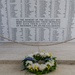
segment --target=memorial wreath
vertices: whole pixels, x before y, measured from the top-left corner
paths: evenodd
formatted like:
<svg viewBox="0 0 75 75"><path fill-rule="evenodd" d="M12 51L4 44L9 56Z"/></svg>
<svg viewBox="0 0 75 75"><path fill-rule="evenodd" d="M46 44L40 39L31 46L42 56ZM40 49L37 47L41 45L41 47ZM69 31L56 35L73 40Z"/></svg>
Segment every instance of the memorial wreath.
<svg viewBox="0 0 75 75"><path fill-rule="evenodd" d="M24 58L26 59L23 60L23 64L24 70L26 70L37 75L44 74L46 74L55 70L56 68L56 58L54 57L49 53L40 52L36 52L32 54L30 54Z"/></svg>

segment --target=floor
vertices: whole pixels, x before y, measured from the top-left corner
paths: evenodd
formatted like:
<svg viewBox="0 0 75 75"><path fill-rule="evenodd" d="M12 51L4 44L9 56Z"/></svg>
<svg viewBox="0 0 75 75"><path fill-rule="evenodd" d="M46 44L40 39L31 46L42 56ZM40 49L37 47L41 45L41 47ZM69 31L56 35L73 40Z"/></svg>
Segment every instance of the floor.
<svg viewBox="0 0 75 75"><path fill-rule="evenodd" d="M0 75L33 75L35 74L31 74L25 71L21 71L21 65L19 64L0 64ZM58 65L56 70L50 73L46 74L47 75L75 75L75 65Z"/></svg>

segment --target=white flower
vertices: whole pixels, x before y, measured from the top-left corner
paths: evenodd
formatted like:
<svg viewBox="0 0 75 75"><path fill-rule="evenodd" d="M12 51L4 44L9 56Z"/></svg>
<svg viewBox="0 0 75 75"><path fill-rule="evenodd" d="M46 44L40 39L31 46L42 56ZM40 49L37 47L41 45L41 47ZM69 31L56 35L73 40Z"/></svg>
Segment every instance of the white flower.
<svg viewBox="0 0 75 75"><path fill-rule="evenodd" d="M30 65L28 65L27 68L30 69L33 67Z"/></svg>
<svg viewBox="0 0 75 75"><path fill-rule="evenodd" d="M38 54L42 55L40 56L42 56L46 55L42 52Z"/></svg>
<svg viewBox="0 0 75 75"><path fill-rule="evenodd" d="M32 65L34 63L31 61L26 61L26 64L28 64Z"/></svg>
<svg viewBox="0 0 75 75"><path fill-rule="evenodd" d="M37 63L33 63L35 64L32 64L33 70L35 67L39 67L39 64Z"/></svg>
<svg viewBox="0 0 75 75"><path fill-rule="evenodd" d="M54 66L54 60L47 62L46 65Z"/></svg>
<svg viewBox="0 0 75 75"><path fill-rule="evenodd" d="M39 67L39 71L40 69L41 71L45 69L47 66L45 64L41 64Z"/></svg>
<svg viewBox="0 0 75 75"><path fill-rule="evenodd" d="M46 56L50 56L50 54L49 53L45 53Z"/></svg>

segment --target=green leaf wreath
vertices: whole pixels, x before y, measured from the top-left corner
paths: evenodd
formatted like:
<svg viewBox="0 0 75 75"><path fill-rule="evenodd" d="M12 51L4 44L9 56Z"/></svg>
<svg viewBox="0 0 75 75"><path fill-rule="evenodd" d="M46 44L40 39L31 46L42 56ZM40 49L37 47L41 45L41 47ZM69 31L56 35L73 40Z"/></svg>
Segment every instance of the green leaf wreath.
<svg viewBox="0 0 75 75"><path fill-rule="evenodd" d="M56 68L56 58L54 57L49 53L40 52L36 52L32 54L30 54L23 60L23 64L24 70L26 70L37 75L46 74L55 70Z"/></svg>

